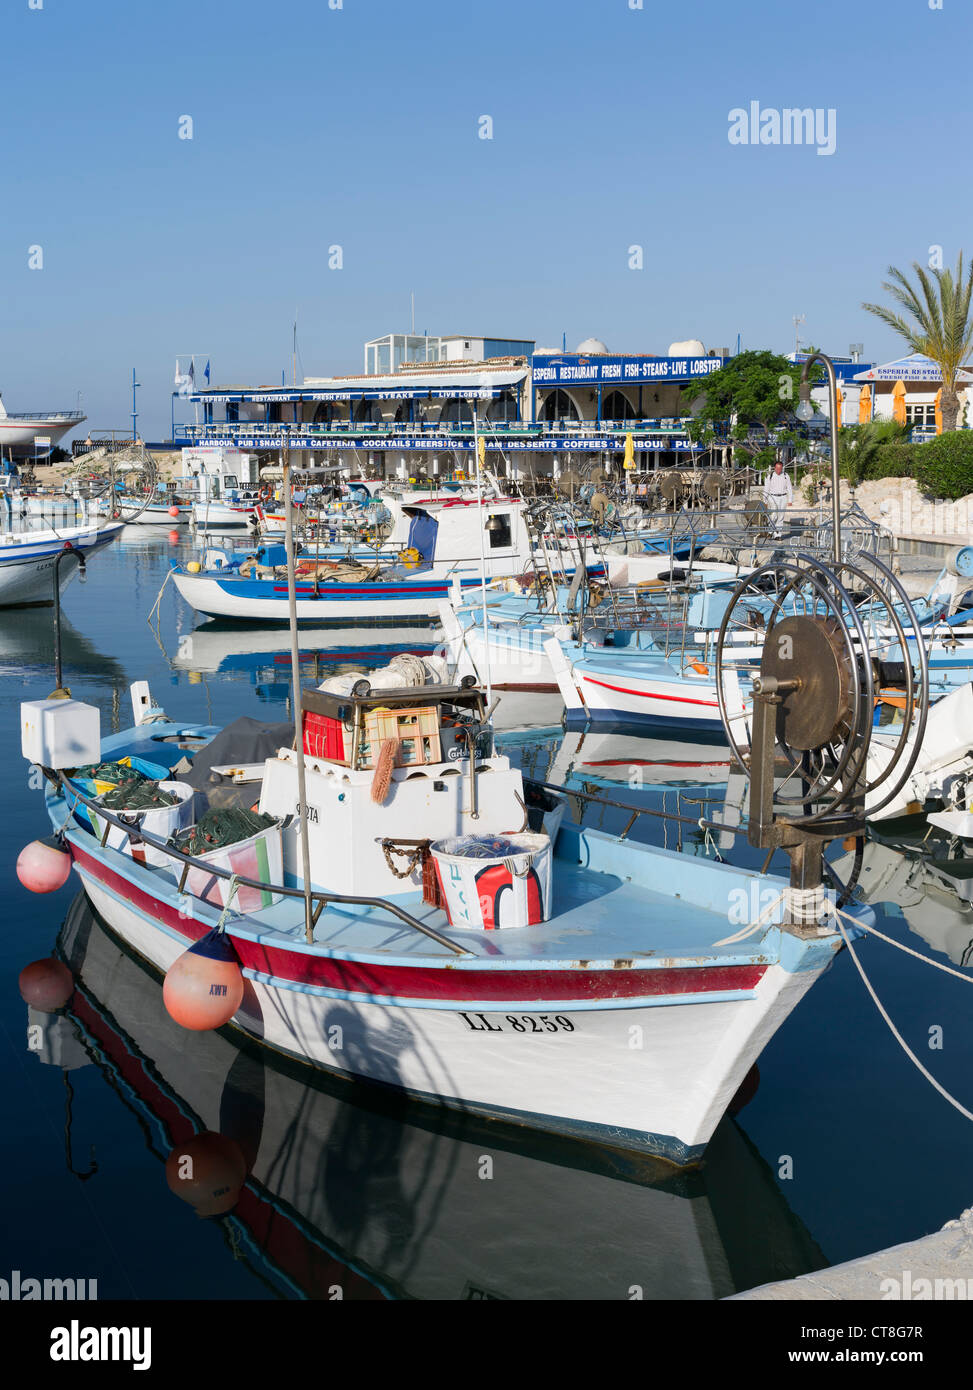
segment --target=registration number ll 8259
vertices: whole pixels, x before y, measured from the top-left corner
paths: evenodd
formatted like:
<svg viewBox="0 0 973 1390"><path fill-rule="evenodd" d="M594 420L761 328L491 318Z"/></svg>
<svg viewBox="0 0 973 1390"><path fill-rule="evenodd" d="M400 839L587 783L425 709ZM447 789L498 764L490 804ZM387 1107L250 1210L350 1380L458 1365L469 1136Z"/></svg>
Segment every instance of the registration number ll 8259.
<svg viewBox="0 0 973 1390"><path fill-rule="evenodd" d="M575 1032L575 1027L572 1021L564 1015L502 1015L460 1012L459 1016L471 1031L484 1031L495 1032L504 1031L529 1034L564 1032Z"/></svg>

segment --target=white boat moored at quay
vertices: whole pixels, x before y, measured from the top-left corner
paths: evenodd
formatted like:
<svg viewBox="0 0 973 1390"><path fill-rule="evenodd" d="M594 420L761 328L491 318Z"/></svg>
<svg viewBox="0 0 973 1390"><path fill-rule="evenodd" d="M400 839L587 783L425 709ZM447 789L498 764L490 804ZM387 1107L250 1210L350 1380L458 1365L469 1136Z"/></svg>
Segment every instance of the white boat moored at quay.
<svg viewBox="0 0 973 1390"><path fill-rule="evenodd" d="M65 556L57 568L61 592L78 571L81 556L86 560L116 540L123 529L122 524L112 522L104 525L7 533L0 535L0 607L46 604L52 603L55 566L59 556Z"/></svg>

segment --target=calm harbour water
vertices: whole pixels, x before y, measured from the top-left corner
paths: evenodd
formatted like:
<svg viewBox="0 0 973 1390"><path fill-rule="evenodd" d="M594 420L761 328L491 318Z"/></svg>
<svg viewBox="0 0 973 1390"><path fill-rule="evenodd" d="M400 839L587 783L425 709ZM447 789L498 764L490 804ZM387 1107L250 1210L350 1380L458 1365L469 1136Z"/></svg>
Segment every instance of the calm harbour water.
<svg viewBox="0 0 973 1390"><path fill-rule="evenodd" d="M0 1276L94 1278L102 1298L345 1298L712 1298L867 1253L939 1228L971 1203L973 1126L940 1098L906 1059L866 994L846 951L791 1016L760 1058L760 1086L736 1120L723 1121L700 1174L684 1175L641 1161L376 1097L239 1045L236 1035L187 1035L167 1019L158 980L91 916L73 879L55 896L32 896L16 881L13 864L22 845L50 829L19 752L19 701L47 696L54 685L51 610L0 611L0 721L7 773L3 852L10 909L1 943L0 1023L3 1169L11 1185L0 1240ZM148 529L130 528L122 542L91 561L88 583L70 585L64 600L63 672L74 697L100 706L104 731L132 724L128 684L144 678L172 718L221 724L243 714L275 721L285 717L289 663L286 631L275 644L265 631L207 627L190 649L180 641L199 621L168 586L154 632L146 621L172 558L187 547ZM942 1084L969 1107L973 1102L973 1024L964 985L872 939L859 948L867 970L902 1034ZM501 746L536 776L600 783L618 800L700 814L698 798L721 797L717 770L679 769L681 788L650 785L667 750L645 740L594 743L551 728L500 734ZM231 1214L203 1221L167 1188L164 1164L169 1151L199 1128L231 1133L264 1155ZM879 929L954 965L973 941L973 910L933 895L908 911L915 933L897 908L878 909ZM17 973L58 946L82 979L70 1017L46 1021L44 1050L30 1050ZM654 823L641 832L690 854L706 852L699 835ZM524 723L549 724L551 700L525 707ZM620 829L628 816L618 811L599 823ZM642 790L629 787L630 768L642 767ZM942 1049L929 1049L930 1029L942 1028ZM421 645L411 630L402 645Z"/></svg>

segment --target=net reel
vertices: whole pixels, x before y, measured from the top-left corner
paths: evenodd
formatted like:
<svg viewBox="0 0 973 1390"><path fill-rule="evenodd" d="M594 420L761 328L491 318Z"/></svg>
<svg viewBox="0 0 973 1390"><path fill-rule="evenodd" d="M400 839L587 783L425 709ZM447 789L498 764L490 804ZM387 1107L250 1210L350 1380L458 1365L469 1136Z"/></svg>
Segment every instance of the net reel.
<svg viewBox="0 0 973 1390"><path fill-rule="evenodd" d="M674 509L678 507L686 495L686 486L681 474L675 471L662 473L658 480L658 489L666 504Z"/></svg>
<svg viewBox="0 0 973 1390"><path fill-rule="evenodd" d="M749 842L766 850L784 849L791 858L791 891L806 905L809 925L822 907L823 846L833 837L862 837L867 817L890 803L905 785L919 756L928 710L928 660L921 629L905 590L889 568L871 554L828 564L803 552L792 559L777 559L760 567L736 586L722 620L717 641L716 684L720 711L732 755L750 782ZM880 748L874 742L876 708L890 690L902 714L901 723L884 731Z"/></svg>
<svg viewBox="0 0 973 1390"><path fill-rule="evenodd" d="M715 511L730 492L731 482L724 472L713 469L708 471L703 479L701 486L701 493L712 506Z"/></svg>

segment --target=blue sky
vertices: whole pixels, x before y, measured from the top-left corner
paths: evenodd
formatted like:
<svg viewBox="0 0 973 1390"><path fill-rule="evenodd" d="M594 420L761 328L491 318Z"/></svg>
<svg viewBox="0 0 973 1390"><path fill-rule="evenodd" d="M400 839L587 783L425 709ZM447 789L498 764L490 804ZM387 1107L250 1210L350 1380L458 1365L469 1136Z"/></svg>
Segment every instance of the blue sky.
<svg viewBox="0 0 973 1390"><path fill-rule="evenodd" d="M0 22L4 69L3 212L0 218L0 390L10 410L84 407L93 428L127 425L132 367L139 369L141 423L147 438L166 436L176 353L212 357L214 382L278 382L291 363L291 325L298 310L301 364L308 375L361 370L363 340L408 327L414 289L417 330L531 337L551 347L596 334L613 350L665 352L670 340L700 336L707 346L792 347L792 315L805 313L804 339L839 354L860 340L870 358L899 356L902 345L859 305L878 297L887 265L926 261L931 244L952 264L972 223L969 66L973 21L967 0L861 0L796 7L777 0L645 2L633 10L629 0L346 0L334 11L326 0L197 0L179 5L127 0L5 0ZM835 108L837 148L829 158L806 146L730 145L728 113L755 100L764 108ZM28 247L43 247L43 270L28 270ZM643 246L644 269L629 270L629 246ZM329 246L342 246L343 269L328 270ZM477 138L480 116L493 118L493 140ZM182 115L193 117L193 140L177 138Z"/></svg>

